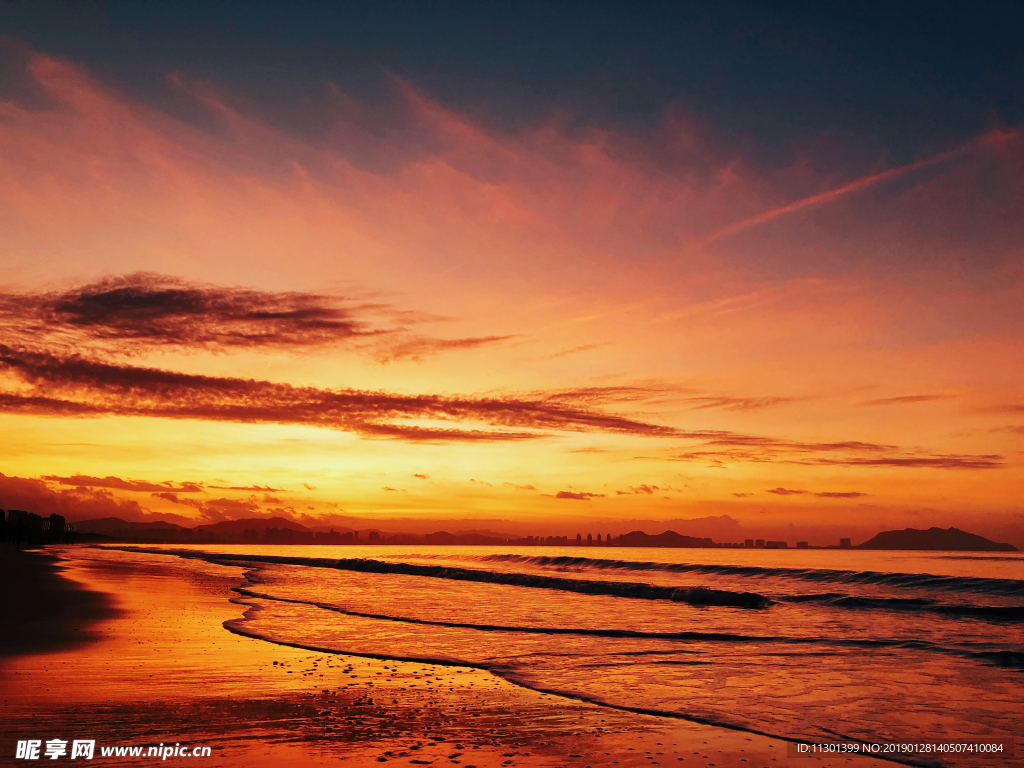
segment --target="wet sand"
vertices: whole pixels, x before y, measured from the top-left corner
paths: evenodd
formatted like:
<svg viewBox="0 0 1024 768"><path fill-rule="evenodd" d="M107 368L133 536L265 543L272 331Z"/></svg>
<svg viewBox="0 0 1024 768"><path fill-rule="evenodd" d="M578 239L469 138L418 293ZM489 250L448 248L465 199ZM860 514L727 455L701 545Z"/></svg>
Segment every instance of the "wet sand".
<svg viewBox="0 0 1024 768"><path fill-rule="evenodd" d="M147 565L89 561L87 548L63 561L38 553L14 554L8 549L0 557L5 586L18 592L10 615L17 619L0 646L0 757L13 757L18 739L96 739L95 764L137 762L146 758L101 758L100 746L174 744L211 747L211 756L200 760L206 766L316 765L551 766L642 766L657 765L767 767L790 761L785 741L673 719L629 713L518 687L485 670L436 664L392 661L284 647L230 633L222 623L241 617L245 607L231 603L232 589L242 581L240 568L210 565L197 573L194 562L184 566L177 558L153 556ZM863 758L797 759L796 766L852 766L893 765ZM190 762L197 758L170 757L167 764Z"/></svg>

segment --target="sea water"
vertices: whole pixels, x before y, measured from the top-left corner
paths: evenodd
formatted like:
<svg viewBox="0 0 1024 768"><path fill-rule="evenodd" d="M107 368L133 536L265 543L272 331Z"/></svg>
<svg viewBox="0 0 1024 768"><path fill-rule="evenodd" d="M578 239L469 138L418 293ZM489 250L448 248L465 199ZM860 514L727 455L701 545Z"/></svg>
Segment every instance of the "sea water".
<svg viewBox="0 0 1024 768"><path fill-rule="evenodd" d="M226 624L234 633L316 650L479 666L518 684L620 708L689 719L791 739L918 743L1012 740L1024 716L1024 554L582 547L302 546L116 547L117 558L170 556L244 567L235 599L247 607L244 617ZM922 763L960 764L960 759L930 757Z"/></svg>

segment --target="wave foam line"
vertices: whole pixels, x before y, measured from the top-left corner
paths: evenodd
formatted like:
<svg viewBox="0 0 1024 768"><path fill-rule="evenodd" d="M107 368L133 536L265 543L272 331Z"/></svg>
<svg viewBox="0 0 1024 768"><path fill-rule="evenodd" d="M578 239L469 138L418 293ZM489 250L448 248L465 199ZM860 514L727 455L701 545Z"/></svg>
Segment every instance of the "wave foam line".
<svg viewBox="0 0 1024 768"><path fill-rule="evenodd" d="M383 660L433 664L440 666L453 666L484 670L517 687L566 699L585 702L616 711L679 720L796 743L807 740L778 734L735 722L675 711L616 704L594 696L589 696L575 692L529 684L517 678L513 671L502 665L473 663L455 658L399 655L382 653L350 652L341 649L283 640L263 635L244 626L249 619L249 613L261 610L260 606L238 599L231 601L245 605L247 609L242 619L225 621L223 625L226 630L237 635L282 646L319 653L342 655ZM910 766L931 766L931 763L921 763L899 756L878 755L875 759Z"/></svg>
<svg viewBox="0 0 1024 768"><path fill-rule="evenodd" d="M235 587L232 591L249 598L292 604L303 605L357 618L448 628L469 629L476 631L599 637L614 639L643 639L688 642L756 643L797 645L801 646L814 645L853 648L882 648L923 651L983 661L1001 667L1024 669L1024 653L1004 650L996 651L969 651L951 648L920 640L836 639L813 637L762 636L692 631L672 632L657 632L636 630L522 626L443 621L355 611L316 601L282 597L259 592L246 587ZM258 576L250 572L246 576L251 585L258 583Z"/></svg>
<svg viewBox="0 0 1024 768"><path fill-rule="evenodd" d="M567 567L580 567L599 570L653 571L753 577L783 577L818 582L829 582L879 585L910 588L940 589L950 591L972 591L1014 596L1024 596L1024 580L992 578L943 576L930 574L912 574L892 572L854 571L748 566L717 564L689 564L629 561L567 556L529 556L512 554L479 556L483 561L520 563L542 566Z"/></svg>
<svg viewBox="0 0 1024 768"><path fill-rule="evenodd" d="M201 559L215 564L262 563L327 568L365 573L407 575L470 582L557 590L592 595L601 595L637 599L674 601L700 607L731 607L749 609L764 609L772 602L766 597L757 593L719 590L702 587L666 587L633 582L620 582L574 579L523 573L506 573L455 567L422 565L357 558L334 559L263 555L219 554L183 550L125 547L104 547L111 549Z"/></svg>
<svg viewBox="0 0 1024 768"><path fill-rule="evenodd" d="M965 618L1003 622L1024 622L1024 606L1001 606L941 603L925 598L898 598L853 596L835 593L776 596L775 601L800 604L810 603L852 610L867 610L878 609L896 611L933 613L956 618Z"/></svg>

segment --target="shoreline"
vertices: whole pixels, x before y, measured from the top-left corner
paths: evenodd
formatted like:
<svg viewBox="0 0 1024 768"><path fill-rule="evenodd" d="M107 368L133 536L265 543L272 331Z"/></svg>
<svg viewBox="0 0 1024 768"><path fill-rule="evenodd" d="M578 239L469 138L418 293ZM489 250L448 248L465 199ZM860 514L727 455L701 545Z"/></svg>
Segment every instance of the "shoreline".
<svg viewBox="0 0 1024 768"><path fill-rule="evenodd" d="M0 660L27 654L60 650L95 640L92 628L96 622L118 615L115 602L109 594L89 589L84 585L65 576L58 557L43 550L33 549L16 552L6 542L0 549L0 612L4 619L0 626Z"/></svg>
<svg viewBox="0 0 1024 768"><path fill-rule="evenodd" d="M786 759L786 741L748 732L609 706L524 687L479 668L311 651L252 638L230 631L223 622L239 620L247 606L231 600L245 570L236 566L183 564L175 557L153 555L140 562L90 560L77 548L64 559L32 553L34 565L21 571L25 603L45 593L48 612L65 617L42 625L52 635L31 653L0 655L0 681L4 689L4 737L0 750L13 754L15 739L96 739L97 746L166 743L204 744L213 749L203 765L374 765L396 761L403 765L522 766L620 766L661 765L767 767ZM815 759L808 765L893 765L889 760L845 758ZM70 625L89 620L88 632Z"/></svg>

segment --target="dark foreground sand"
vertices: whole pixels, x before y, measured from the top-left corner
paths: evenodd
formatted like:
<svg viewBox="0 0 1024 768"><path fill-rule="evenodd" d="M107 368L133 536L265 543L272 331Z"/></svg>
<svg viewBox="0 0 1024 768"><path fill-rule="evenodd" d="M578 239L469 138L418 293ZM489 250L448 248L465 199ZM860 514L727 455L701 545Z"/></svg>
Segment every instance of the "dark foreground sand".
<svg viewBox="0 0 1024 768"><path fill-rule="evenodd" d="M228 602L242 570L212 565L199 575L170 556L143 566L91 561L87 549L62 561L41 553L15 553L7 546L0 553L4 625L0 640L0 764L33 764L14 760L17 739L36 739L97 740L94 764L153 763L156 757L101 758L99 746L175 744L212 747L210 758L168 757L166 764L199 763L205 766L357 766L381 764L451 766L644 766L655 765L765 767L791 762L796 766L850 766L893 765L863 758L811 759L788 758L785 741L677 720L627 713L517 687L490 673L469 668L313 653L231 634L221 624L242 614L244 607Z"/></svg>

